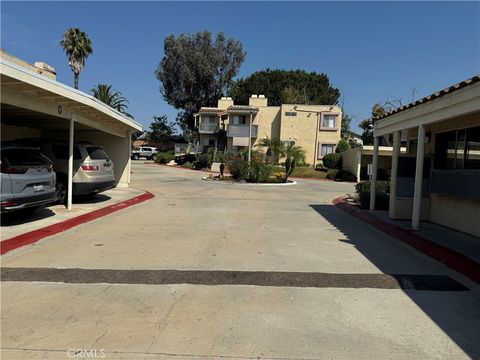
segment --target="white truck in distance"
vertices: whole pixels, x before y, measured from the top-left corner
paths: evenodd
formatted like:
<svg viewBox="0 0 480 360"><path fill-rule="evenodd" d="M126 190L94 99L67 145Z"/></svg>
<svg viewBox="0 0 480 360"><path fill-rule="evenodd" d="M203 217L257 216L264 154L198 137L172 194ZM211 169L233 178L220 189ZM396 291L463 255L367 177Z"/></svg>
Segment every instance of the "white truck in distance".
<svg viewBox="0 0 480 360"><path fill-rule="evenodd" d="M137 150L133 150L131 154L131 159L134 160L138 160L142 157L146 158L148 160L152 160L155 154L158 153L158 149L154 147L141 147Z"/></svg>

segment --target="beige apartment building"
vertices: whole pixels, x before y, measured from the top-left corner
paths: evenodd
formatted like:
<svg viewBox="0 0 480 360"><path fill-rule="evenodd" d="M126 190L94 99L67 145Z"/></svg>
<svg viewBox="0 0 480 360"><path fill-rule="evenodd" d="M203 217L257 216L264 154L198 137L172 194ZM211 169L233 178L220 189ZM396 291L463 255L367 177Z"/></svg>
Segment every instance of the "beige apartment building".
<svg viewBox="0 0 480 360"><path fill-rule="evenodd" d="M283 104L279 106L267 106L268 99L263 95L252 95L249 100L249 105L235 105L231 97L223 97L218 100L218 106L214 108L210 107L202 107L195 116L195 120L199 133L200 148L213 147L219 144L219 130L226 130L226 149L220 149L232 153L236 153L254 146L266 137L279 139L287 143L293 143L303 148L306 153L306 162L312 166L318 164L326 154L334 152L339 141L342 117L341 109L335 105L307 105Z"/></svg>

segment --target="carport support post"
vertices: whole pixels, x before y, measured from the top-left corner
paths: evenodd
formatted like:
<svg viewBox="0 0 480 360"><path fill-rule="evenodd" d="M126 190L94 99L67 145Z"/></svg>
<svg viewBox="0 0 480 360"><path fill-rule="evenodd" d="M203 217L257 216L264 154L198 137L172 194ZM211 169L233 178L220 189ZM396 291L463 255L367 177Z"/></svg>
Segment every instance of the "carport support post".
<svg viewBox="0 0 480 360"><path fill-rule="evenodd" d="M73 182L73 153L74 131L74 121L73 116L71 119L70 117L69 136L69 147L68 168L68 172L67 195L67 209L70 210L72 209L72 204Z"/></svg>
<svg viewBox="0 0 480 360"><path fill-rule="evenodd" d="M393 218L397 187L398 163L399 159L400 149L400 141L401 143L400 131L395 131L393 134L393 146L391 168L390 194L389 203L389 216Z"/></svg>
<svg viewBox="0 0 480 360"><path fill-rule="evenodd" d="M373 152L372 171L371 179L370 196L370 209L371 211L375 210L376 193L377 173L378 164L379 148L379 138L378 136L374 136L374 148Z"/></svg>
<svg viewBox="0 0 480 360"><path fill-rule="evenodd" d="M253 115L252 117L252 112L250 112L249 129L248 147L248 161L250 164L251 158L251 145L252 127L252 121Z"/></svg>
<svg viewBox="0 0 480 360"><path fill-rule="evenodd" d="M415 171L415 181L413 202L412 221L412 230L419 230L421 209L422 187L423 169L424 163L425 141L425 127L421 124L418 129L417 144L416 166Z"/></svg>

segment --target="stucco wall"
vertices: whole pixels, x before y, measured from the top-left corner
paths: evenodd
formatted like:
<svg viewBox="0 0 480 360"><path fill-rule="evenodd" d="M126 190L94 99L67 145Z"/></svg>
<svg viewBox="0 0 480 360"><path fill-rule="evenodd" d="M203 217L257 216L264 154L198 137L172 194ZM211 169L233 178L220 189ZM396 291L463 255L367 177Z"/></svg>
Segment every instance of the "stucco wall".
<svg viewBox="0 0 480 360"><path fill-rule="evenodd" d="M430 221L471 234L480 238L480 201L461 198L449 195L432 193L431 198Z"/></svg>
<svg viewBox="0 0 480 360"><path fill-rule="evenodd" d="M348 171L356 176L358 182L360 180L361 158L362 158L361 153L361 147L357 147L352 149L351 149L342 153L342 166L344 170Z"/></svg>
<svg viewBox="0 0 480 360"><path fill-rule="evenodd" d="M280 139L285 141L289 140L294 141L296 145L301 146L306 152L306 162L310 164L318 163L320 159L318 155L319 144L323 143L334 144L336 145L340 139L340 132L342 115L340 108L329 106L305 105L297 105L299 109L311 111L313 112L296 111L294 108L295 105L284 105L281 106L280 113L281 118L280 121L281 126L280 131ZM317 112L331 112L338 113L337 123L337 130L333 131L321 130L317 129L318 119ZM298 116L285 116L285 112L296 112Z"/></svg>

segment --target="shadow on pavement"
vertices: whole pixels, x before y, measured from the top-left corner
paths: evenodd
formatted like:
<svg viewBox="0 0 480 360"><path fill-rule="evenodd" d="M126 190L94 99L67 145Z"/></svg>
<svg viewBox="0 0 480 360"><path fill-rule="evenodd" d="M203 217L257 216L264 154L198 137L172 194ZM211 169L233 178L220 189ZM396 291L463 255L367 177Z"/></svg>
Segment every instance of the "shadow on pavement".
<svg viewBox="0 0 480 360"><path fill-rule="evenodd" d="M420 256L412 256L412 252L405 249L406 245L358 220L332 205L310 205L316 212L343 234L341 241L351 244L364 256L383 273L390 274L409 274L432 275L432 263ZM470 291L460 292L447 291L443 292L431 291L402 290L415 304L467 354L473 359L480 359L480 332L478 326L480 322L480 304L474 293Z"/></svg>
<svg viewBox="0 0 480 360"><path fill-rule="evenodd" d="M10 226L21 225L27 223L42 220L54 216L55 214L53 211L47 208L38 208L36 209L30 209L22 210L10 213L2 214L0 220L1 226Z"/></svg>
<svg viewBox="0 0 480 360"><path fill-rule="evenodd" d="M93 195L89 195L77 196L73 198L73 203L76 204L90 204L101 203L110 200L111 198L110 196L103 194L91 194Z"/></svg>

